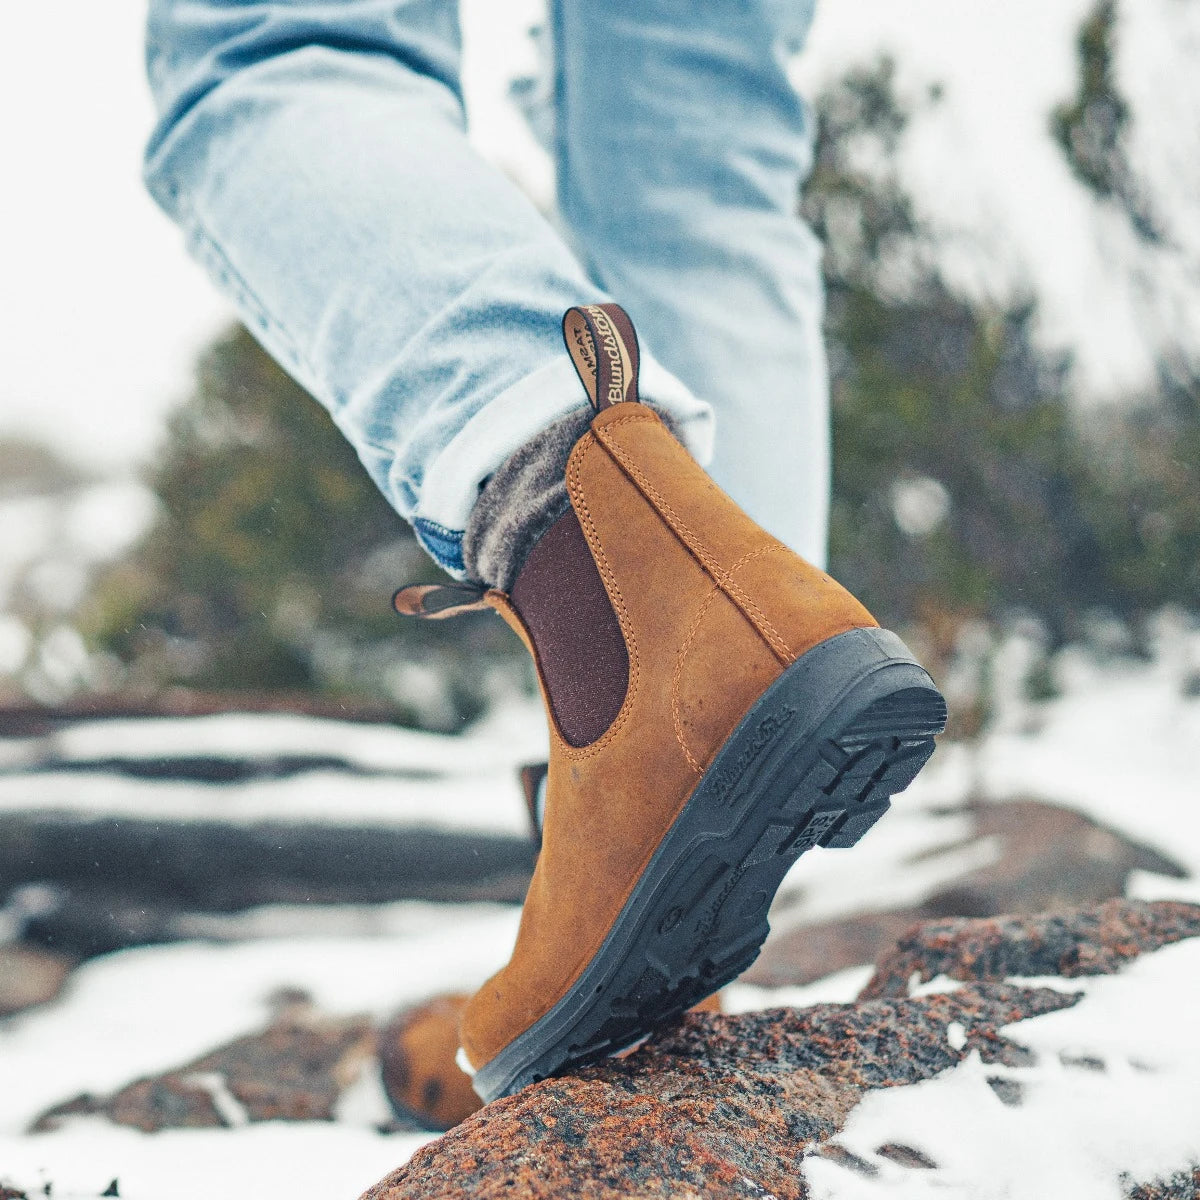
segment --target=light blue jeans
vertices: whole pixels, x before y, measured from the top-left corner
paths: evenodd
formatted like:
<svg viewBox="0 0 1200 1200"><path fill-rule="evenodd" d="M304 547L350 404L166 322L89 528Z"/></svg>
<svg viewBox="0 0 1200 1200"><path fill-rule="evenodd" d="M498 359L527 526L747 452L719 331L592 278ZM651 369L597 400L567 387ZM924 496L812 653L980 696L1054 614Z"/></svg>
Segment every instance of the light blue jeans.
<svg viewBox="0 0 1200 1200"><path fill-rule="evenodd" d="M808 29L812 0L548 0L554 58L553 131L560 209L557 227L467 143L460 83L460 38L456 0L150 0L147 65L160 117L145 155L147 185L261 342L329 411L381 489L439 564L462 575L461 537L482 482L519 444L586 399L561 342L560 316L571 305L617 300L630 312L644 345L643 394L674 414L684 440L722 486L767 529L818 563L824 562L829 489L829 428L818 245L795 213L799 185L811 163L811 122L784 69Z"/></svg>

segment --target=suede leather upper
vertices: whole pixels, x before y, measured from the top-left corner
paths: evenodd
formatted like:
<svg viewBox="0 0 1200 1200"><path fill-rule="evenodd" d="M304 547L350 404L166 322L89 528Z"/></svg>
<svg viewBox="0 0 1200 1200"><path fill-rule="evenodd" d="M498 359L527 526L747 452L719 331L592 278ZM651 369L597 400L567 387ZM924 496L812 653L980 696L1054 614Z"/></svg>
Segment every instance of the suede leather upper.
<svg viewBox="0 0 1200 1200"><path fill-rule="evenodd" d="M549 711L551 744L543 846L530 886L512 960L477 992L464 1011L460 1037L468 1059L478 1069L565 996L599 948L656 849L715 754L750 706L796 657L831 636L877 623L847 591L764 532L717 487L651 410L639 404L619 403L598 413L571 453L567 469L567 490L624 636L629 659L629 680L624 702L608 729L589 745L574 748L561 736ZM486 598L534 652L532 643L508 597L494 590Z"/></svg>

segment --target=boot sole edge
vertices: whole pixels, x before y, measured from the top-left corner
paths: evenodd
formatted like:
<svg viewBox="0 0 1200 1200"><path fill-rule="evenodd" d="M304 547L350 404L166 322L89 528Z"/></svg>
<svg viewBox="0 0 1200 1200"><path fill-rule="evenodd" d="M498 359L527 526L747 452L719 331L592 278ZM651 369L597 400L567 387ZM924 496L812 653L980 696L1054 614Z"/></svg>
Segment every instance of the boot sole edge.
<svg viewBox="0 0 1200 1200"><path fill-rule="evenodd" d="M598 951L564 998L475 1073L472 1085L486 1102L541 1079L623 1050L741 974L755 960L768 931L767 912L783 877L802 853L813 846L848 847L856 844L927 762L947 718L944 698L898 636L886 630L871 627L836 635L802 655L761 695L728 737L662 841Z"/></svg>

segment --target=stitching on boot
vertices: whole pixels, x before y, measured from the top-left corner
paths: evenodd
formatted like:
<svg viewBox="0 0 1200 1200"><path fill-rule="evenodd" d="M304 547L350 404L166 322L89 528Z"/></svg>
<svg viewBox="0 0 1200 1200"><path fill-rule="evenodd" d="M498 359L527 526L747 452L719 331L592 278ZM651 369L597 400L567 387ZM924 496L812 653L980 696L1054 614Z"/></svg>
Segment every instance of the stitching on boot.
<svg viewBox="0 0 1200 1200"><path fill-rule="evenodd" d="M682 644L678 654L671 684L671 710L676 737L689 764L696 772L702 774L703 769L686 743L680 708L681 702L680 680L688 652L714 599L724 593L718 584L714 583L702 602L692 625ZM787 550L783 545L765 545L745 554L732 565L729 571L731 575L749 562L767 554Z"/></svg>
<svg viewBox="0 0 1200 1200"><path fill-rule="evenodd" d="M648 419L635 416L614 420L597 435L618 463L634 481L660 513L687 548L692 551L725 592L743 607L768 644L789 663L797 657L754 601L733 581L731 574L717 563L712 553L637 466L628 460L627 452L614 440L610 441L601 435L611 428L630 421Z"/></svg>
<svg viewBox="0 0 1200 1200"><path fill-rule="evenodd" d="M746 613L759 632L785 664L794 661L796 656L776 629L757 605L733 580L729 572L719 565L710 551L636 465L629 461L626 451L614 440L603 436L620 424L649 418L633 416L614 420L597 433L605 448L657 509L682 542L699 560L720 586Z"/></svg>
<svg viewBox="0 0 1200 1200"><path fill-rule="evenodd" d="M697 774L703 774L703 769L692 753L686 742L680 709L680 699L679 684L686 655L699 630L703 619L715 597L723 594L718 585L714 583L702 602L695 618L677 656L676 664L671 683L671 708L675 735L688 763Z"/></svg>

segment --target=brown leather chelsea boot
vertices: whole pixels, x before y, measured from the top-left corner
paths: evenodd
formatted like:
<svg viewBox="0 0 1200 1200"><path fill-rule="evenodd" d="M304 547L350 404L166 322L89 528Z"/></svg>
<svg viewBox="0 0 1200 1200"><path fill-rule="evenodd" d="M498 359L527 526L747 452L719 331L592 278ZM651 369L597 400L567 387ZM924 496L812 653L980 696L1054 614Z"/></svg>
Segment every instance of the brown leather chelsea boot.
<svg viewBox="0 0 1200 1200"><path fill-rule="evenodd" d="M403 589L395 600L399 611L440 617L482 603L499 611L534 656L551 731L542 844L511 959L468 1003L461 1024L462 1057L480 1096L488 1101L570 1067L622 1050L740 974L754 960L768 931L767 910L786 871L805 849L854 846L928 759L947 716L943 697L897 636L879 628L869 612L837 583L762 530L717 487L652 410L637 402L637 346L631 323L617 305L572 308L563 320L566 341L596 412L566 466L570 508L534 545L508 594L433 587Z"/></svg>

